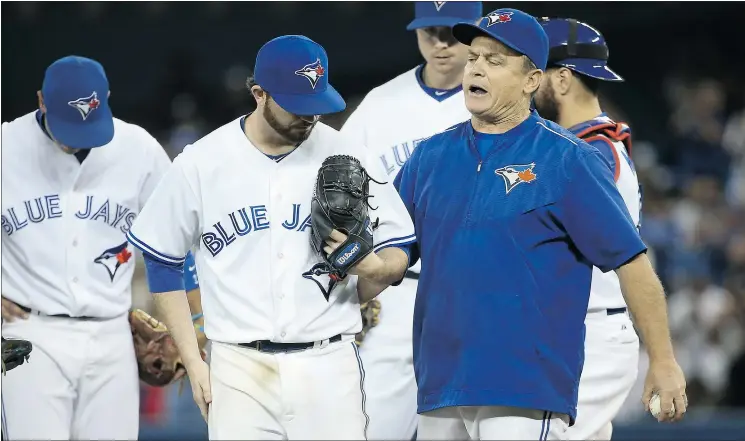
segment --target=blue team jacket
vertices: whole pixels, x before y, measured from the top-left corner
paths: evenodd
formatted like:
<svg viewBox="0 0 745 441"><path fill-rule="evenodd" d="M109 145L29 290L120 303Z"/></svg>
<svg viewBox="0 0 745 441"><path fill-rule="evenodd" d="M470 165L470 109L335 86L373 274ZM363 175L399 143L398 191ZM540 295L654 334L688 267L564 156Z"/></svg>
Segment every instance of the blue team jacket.
<svg viewBox="0 0 745 441"><path fill-rule="evenodd" d="M583 364L584 320L588 303L593 264L605 271L613 270L646 249L615 186L610 167L597 150L534 112L522 124L502 135L492 135L493 145L480 155L469 120L421 142L394 181L415 223L417 243L412 252L412 265L420 256L422 263L414 313L413 350L420 413L447 406L504 405L563 413L575 421L578 384Z"/></svg>

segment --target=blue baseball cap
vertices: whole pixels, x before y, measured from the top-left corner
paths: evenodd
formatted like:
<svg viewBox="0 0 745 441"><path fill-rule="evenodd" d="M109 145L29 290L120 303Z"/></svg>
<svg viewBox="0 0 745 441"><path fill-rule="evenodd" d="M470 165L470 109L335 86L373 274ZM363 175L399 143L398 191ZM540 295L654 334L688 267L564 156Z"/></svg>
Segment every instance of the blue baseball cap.
<svg viewBox="0 0 745 441"><path fill-rule="evenodd" d="M458 23L453 28L453 36L463 44L470 45L473 39L479 36L494 38L517 52L526 56L535 64L538 69L545 70L547 63L549 47L548 37L543 28L534 17L522 11L508 8L502 8L494 11L485 16L477 25L467 22Z"/></svg>
<svg viewBox="0 0 745 441"><path fill-rule="evenodd" d="M625 80L607 65L609 53L605 38L600 32L588 24L571 18L541 18L540 21L549 38L549 64L563 66L569 69L587 76L605 81L621 82Z"/></svg>
<svg viewBox="0 0 745 441"><path fill-rule="evenodd" d="M420 1L415 3L415 19L407 25L407 30L414 30L418 28L440 26L452 27L457 23L464 21L469 21L474 22L482 16L482 2L458 1Z"/></svg>
<svg viewBox="0 0 745 441"><path fill-rule="evenodd" d="M326 52L322 46L306 37L298 35L286 35L270 40L258 51L254 72L254 78L257 84L271 94L272 98L286 111L301 116L330 114L342 111L346 108L346 103L340 95L328 82L328 58Z"/></svg>
<svg viewBox="0 0 745 441"><path fill-rule="evenodd" d="M114 133L113 117L108 101L109 83L102 65L95 60L78 56L67 56L52 63L46 70L41 92L46 109L45 118L50 131L56 140L68 147L78 149L89 149L106 145L113 139Z"/></svg>

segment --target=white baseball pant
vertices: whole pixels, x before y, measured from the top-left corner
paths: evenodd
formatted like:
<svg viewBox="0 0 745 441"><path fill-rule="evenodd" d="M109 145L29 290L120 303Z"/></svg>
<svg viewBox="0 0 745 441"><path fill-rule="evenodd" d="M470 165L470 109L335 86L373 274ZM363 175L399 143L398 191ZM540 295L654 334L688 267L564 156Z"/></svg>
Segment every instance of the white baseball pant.
<svg viewBox="0 0 745 441"><path fill-rule="evenodd" d="M377 297L381 304L380 323L368 332L360 348L360 355L363 361L366 375L365 388L367 399L367 409L370 419L368 440L411 440L415 436L418 422L417 407L417 388L413 364L412 341L413 317L417 286L417 280L405 278L399 286L389 287Z"/></svg>
<svg viewBox="0 0 745 441"><path fill-rule="evenodd" d="M627 398L637 378L639 358L639 340L632 323L627 313L622 313L609 315L604 311L592 312L586 316L585 359L579 386L579 397L575 424L567 430L567 439L576 440L610 440L612 433L612 422Z"/></svg>
<svg viewBox="0 0 745 441"><path fill-rule="evenodd" d="M342 341L300 351L280 353L267 353L231 344L213 342L210 357L210 371L212 399L208 415L209 440L284 440L288 439L319 440L364 440L368 421L365 411L364 370L351 334Z"/></svg>
<svg viewBox="0 0 745 441"><path fill-rule="evenodd" d="M550 412L502 406L481 406L467 407L455 406L442 408L420 414L417 436L417 440L567 440L566 433L569 420L567 415L555 414Z"/></svg>
<svg viewBox="0 0 745 441"><path fill-rule="evenodd" d="M2 333L7 338L18 338L30 341L33 346L29 361L7 373L2 382L2 401L8 440L35 440L44 439L67 440L73 439L84 440L108 439L127 440L137 439L139 430L139 379L130 326L126 315L108 320L85 320L44 316L31 313L27 320L20 319L2 324Z"/></svg>

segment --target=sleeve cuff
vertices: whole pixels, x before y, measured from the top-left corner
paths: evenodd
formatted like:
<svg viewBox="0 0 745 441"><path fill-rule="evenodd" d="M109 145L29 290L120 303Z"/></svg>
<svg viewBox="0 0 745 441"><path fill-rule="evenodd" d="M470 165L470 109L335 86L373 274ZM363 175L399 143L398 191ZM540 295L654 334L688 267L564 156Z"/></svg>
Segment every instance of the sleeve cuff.
<svg viewBox="0 0 745 441"><path fill-rule="evenodd" d="M620 255L618 259L605 266L597 266L603 273L606 273L617 269L629 262L641 254L647 252L648 248L644 244L641 249L637 249L632 253Z"/></svg>
<svg viewBox="0 0 745 441"><path fill-rule="evenodd" d="M152 294L175 291L185 291L183 264L177 265L166 264L155 258L147 253L143 252L143 256L145 261L146 273L149 289Z"/></svg>
<svg viewBox="0 0 745 441"><path fill-rule="evenodd" d="M416 238L415 234L411 234L406 236L389 239L375 245L374 246L373 251L376 252L380 251L382 249L393 246L400 247L416 242Z"/></svg>
<svg viewBox="0 0 745 441"><path fill-rule="evenodd" d="M148 254L153 259L169 265L184 265L185 257L178 258L158 251L148 245L135 236L131 230L127 234L127 240L144 253L142 254Z"/></svg>

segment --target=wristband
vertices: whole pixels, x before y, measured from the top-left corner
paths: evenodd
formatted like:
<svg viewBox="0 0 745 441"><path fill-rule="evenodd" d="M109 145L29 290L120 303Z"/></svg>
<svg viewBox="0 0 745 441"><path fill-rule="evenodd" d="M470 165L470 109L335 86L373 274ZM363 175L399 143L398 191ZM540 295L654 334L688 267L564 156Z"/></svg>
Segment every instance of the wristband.
<svg viewBox="0 0 745 441"><path fill-rule="evenodd" d="M192 316L192 320L193 322L203 317L203 313L197 313L199 314L195 314Z"/></svg>

